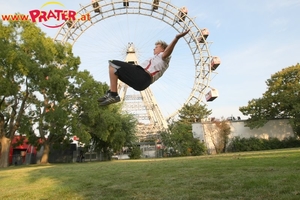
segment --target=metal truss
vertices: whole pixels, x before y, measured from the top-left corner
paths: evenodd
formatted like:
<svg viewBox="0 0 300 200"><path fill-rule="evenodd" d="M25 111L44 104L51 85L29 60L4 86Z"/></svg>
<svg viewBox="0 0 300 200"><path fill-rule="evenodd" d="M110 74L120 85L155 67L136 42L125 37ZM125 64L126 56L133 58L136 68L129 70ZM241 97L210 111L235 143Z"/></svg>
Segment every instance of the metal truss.
<svg viewBox="0 0 300 200"><path fill-rule="evenodd" d="M163 116L160 110L156 100L150 88L150 87L142 91L137 95L126 95L127 93L128 85L120 81L118 83L118 92L123 102L123 108L122 106L123 111L134 115L138 121L137 134L136 134L139 138L143 138L154 135L162 131L167 130L168 127L166 119ZM136 54L135 49L131 42L128 47L125 61L129 63L133 63L137 65L139 64L137 58Z"/></svg>

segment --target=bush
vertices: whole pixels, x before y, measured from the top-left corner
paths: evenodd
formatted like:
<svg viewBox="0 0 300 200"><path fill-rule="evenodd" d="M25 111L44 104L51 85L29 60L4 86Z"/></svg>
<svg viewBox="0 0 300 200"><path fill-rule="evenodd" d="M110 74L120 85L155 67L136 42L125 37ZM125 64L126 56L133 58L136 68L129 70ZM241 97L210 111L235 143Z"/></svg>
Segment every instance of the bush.
<svg viewBox="0 0 300 200"><path fill-rule="evenodd" d="M142 152L139 146L133 146L129 155L129 158L132 159L140 159L141 157Z"/></svg>
<svg viewBox="0 0 300 200"><path fill-rule="evenodd" d="M191 152L190 152L192 156L197 156L205 154L205 153L207 150L207 149L204 143L199 141L198 139L193 139L191 146Z"/></svg>
<svg viewBox="0 0 300 200"><path fill-rule="evenodd" d="M266 145L268 146L268 149L279 149L284 148L283 142L284 144L284 142L279 140L278 138L269 138L269 139Z"/></svg>
<svg viewBox="0 0 300 200"><path fill-rule="evenodd" d="M247 138L233 137L228 147L228 151L231 152L251 151L268 150L272 149L291 148L300 147L300 141L298 138L294 137L288 137L281 141L277 138L274 138L264 139L253 137Z"/></svg>
<svg viewBox="0 0 300 200"><path fill-rule="evenodd" d="M285 138L282 142L283 148L293 148L300 147L300 140L298 138L292 137L287 137L289 138Z"/></svg>

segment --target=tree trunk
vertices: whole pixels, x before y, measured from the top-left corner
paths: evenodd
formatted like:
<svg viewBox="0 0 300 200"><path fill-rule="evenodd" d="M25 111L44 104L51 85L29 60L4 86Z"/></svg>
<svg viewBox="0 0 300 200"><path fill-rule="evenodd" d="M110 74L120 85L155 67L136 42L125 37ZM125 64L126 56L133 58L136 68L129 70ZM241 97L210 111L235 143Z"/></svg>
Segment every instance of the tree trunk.
<svg viewBox="0 0 300 200"><path fill-rule="evenodd" d="M8 167L9 165L9 153L11 144L11 140L8 138L4 136L3 135L0 139L1 144L1 148L0 163L0 168Z"/></svg>
<svg viewBox="0 0 300 200"><path fill-rule="evenodd" d="M43 154L41 160L41 164L48 164L48 156L49 158L50 147L48 143L46 141L44 144L44 149Z"/></svg>

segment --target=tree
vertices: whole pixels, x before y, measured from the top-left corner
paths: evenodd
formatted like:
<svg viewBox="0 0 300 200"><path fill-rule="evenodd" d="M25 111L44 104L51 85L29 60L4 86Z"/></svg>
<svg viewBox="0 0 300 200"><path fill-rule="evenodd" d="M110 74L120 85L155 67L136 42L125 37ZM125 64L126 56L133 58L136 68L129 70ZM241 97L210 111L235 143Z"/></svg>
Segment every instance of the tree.
<svg viewBox="0 0 300 200"><path fill-rule="evenodd" d="M196 103L194 104L185 104L179 112L179 121L180 121L186 124L190 124L198 122L201 122L201 119L203 119L211 115L212 111L207 109L206 106L201 104Z"/></svg>
<svg viewBox="0 0 300 200"><path fill-rule="evenodd" d="M135 141L135 133L136 121L132 115L125 114L121 112L121 107L117 104L112 105L105 107L99 106L97 100L108 88L108 86L94 80L90 74L86 71L78 73L68 91L68 98L72 99L75 108L74 111L74 122L76 126L72 126L72 133L74 133L81 138L85 138L85 142L87 143L91 140L93 144L94 150L103 152L109 159L111 150L119 150L124 146L126 146Z"/></svg>
<svg viewBox="0 0 300 200"><path fill-rule="evenodd" d="M103 152L106 158L110 159L112 151L119 151L122 147L127 146L131 146L137 139L135 135L135 130L137 122L135 118L131 115L121 114L120 107L114 106L110 106L103 112L98 114L97 121L90 121L90 131L89 131L91 135L94 148L98 151Z"/></svg>
<svg viewBox="0 0 300 200"><path fill-rule="evenodd" d="M215 149L217 154L226 152L226 148L229 141L229 136L231 132L231 128L229 122L229 121L223 119L220 121L213 121L212 123L208 124L208 128L207 129L210 137Z"/></svg>
<svg viewBox="0 0 300 200"><path fill-rule="evenodd" d="M53 138L60 140L66 135L65 129L65 123L68 117L67 102L64 95L69 84L69 78L73 76L77 71L80 62L78 58L73 56L70 46L65 46L55 42L44 34L35 24L28 21L12 21L5 25L1 21L0 28L1 47L0 54L0 83L7 86L0 89L0 110L5 119L0 124L2 125L0 134L1 144L1 148L0 167L8 167L8 154L12 139L17 132L20 134L29 134L34 135L32 126L37 123L40 136L47 148L48 143ZM47 140L44 138L47 134ZM22 128L22 132L18 131Z"/></svg>
<svg viewBox="0 0 300 200"><path fill-rule="evenodd" d="M229 141L229 136L231 132L231 128L229 123L228 121L223 119L224 120L219 121L215 121L216 127L218 128L219 144L219 152L225 153L227 145Z"/></svg>
<svg viewBox="0 0 300 200"><path fill-rule="evenodd" d="M161 135L163 143L168 147L172 148L176 152L181 156L196 155L202 155L205 150L204 144L197 139L193 138L192 129L192 123L201 122L201 119L207 118L211 113L213 111L206 109L206 105L202 105L197 103L192 105L184 105L182 109L179 112L179 120L170 125L170 132L163 132Z"/></svg>
<svg viewBox="0 0 300 200"><path fill-rule="evenodd" d="M294 130L295 134L300 135L300 74L300 64L295 64L297 65L285 68L271 76L271 78L266 81L267 86L267 90L262 97L257 99L253 99L249 101L247 106L240 107L239 110L245 115L247 115L251 117L246 121L246 126L250 127L251 129L261 127L270 119L283 118L288 118L290 123Z"/></svg>
<svg viewBox="0 0 300 200"><path fill-rule="evenodd" d="M0 167L8 167L8 158L11 141L20 126L20 123L26 107L26 103L30 94L29 89L30 79L31 81L32 68L38 64L35 56L40 52L31 52L27 45L27 39L24 38L23 31L29 28L33 38L37 37L37 34L34 29L32 24L28 22L11 22L7 25L4 25L2 21L0 21L0 74L0 107L1 117L0 138L1 148Z"/></svg>
<svg viewBox="0 0 300 200"><path fill-rule="evenodd" d="M61 143L69 140L67 139L73 136L70 131L70 127L74 118L72 116L72 100L67 97L68 89L72 83L71 84L72 77L77 75L78 66L80 62L78 58L74 58L72 55L70 46L64 46L64 47L54 44L59 51L59 57L57 56L53 64L51 63L41 68L36 69L37 73L31 87L33 96L28 100L31 106L29 111L32 123L32 125L37 124L38 133L39 137L42 141L44 149L43 155L40 163L47 163L50 149L50 146L56 143ZM30 137L35 137L35 133L29 132L31 133ZM55 57L55 54L51 56Z"/></svg>

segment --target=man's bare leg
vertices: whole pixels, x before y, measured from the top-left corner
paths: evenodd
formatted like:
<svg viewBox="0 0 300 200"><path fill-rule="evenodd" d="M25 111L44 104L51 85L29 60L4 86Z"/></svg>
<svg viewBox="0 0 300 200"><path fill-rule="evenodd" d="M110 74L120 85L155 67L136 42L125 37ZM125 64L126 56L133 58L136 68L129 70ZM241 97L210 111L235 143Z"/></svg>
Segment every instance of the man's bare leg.
<svg viewBox="0 0 300 200"><path fill-rule="evenodd" d="M117 85L118 77L115 73L116 69L110 65L109 68L110 87L110 91L104 95L104 96L97 100L99 101L101 106L110 105L108 104L116 103L120 101L120 97L118 96L117 89Z"/></svg>
<svg viewBox="0 0 300 200"><path fill-rule="evenodd" d="M117 92L117 84L118 78L116 74L115 76L115 68L114 68L111 66L109 66L109 70L110 86L110 91L113 92Z"/></svg>

